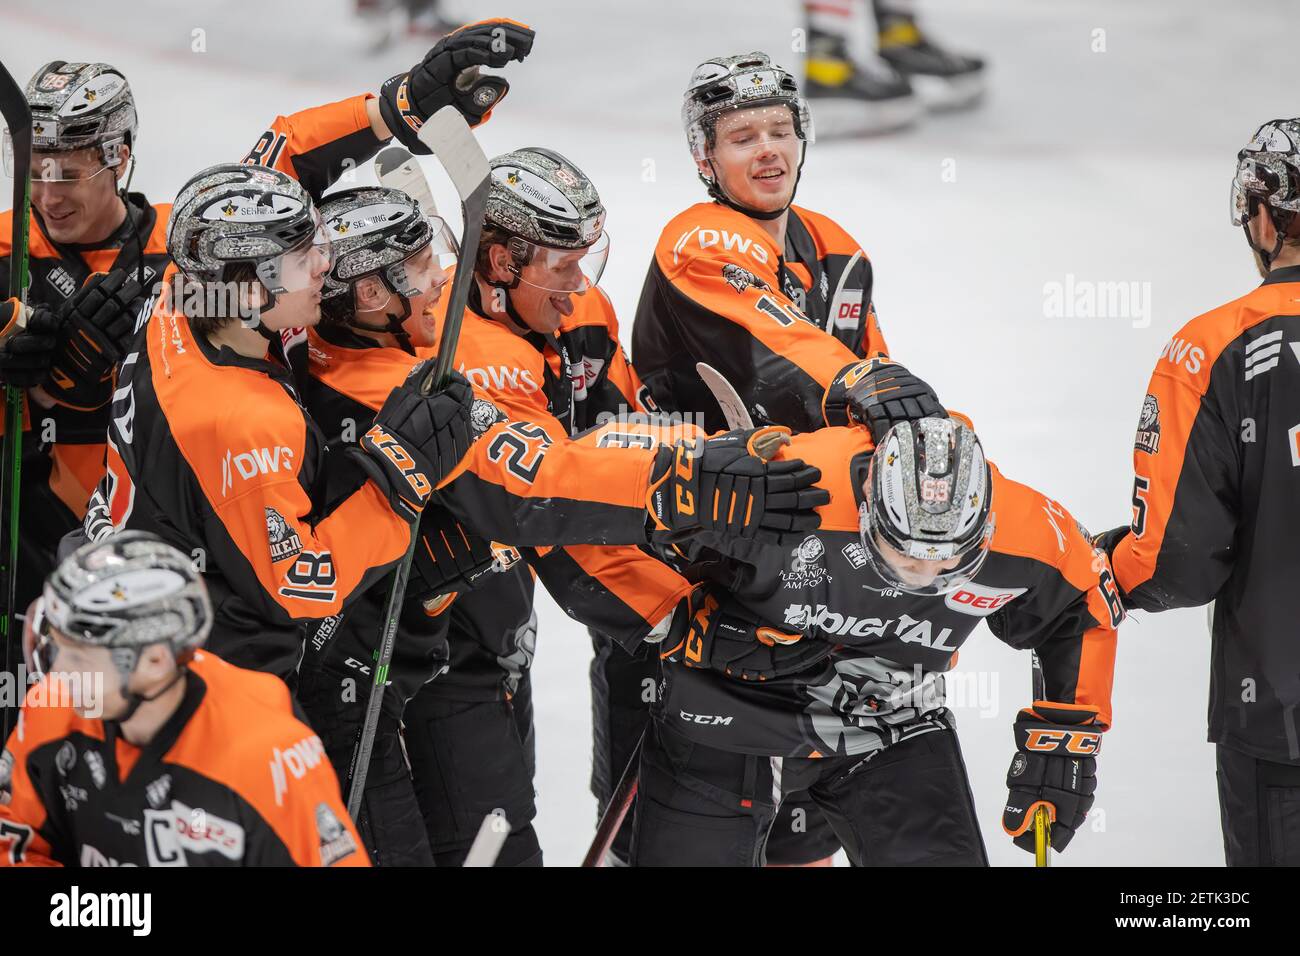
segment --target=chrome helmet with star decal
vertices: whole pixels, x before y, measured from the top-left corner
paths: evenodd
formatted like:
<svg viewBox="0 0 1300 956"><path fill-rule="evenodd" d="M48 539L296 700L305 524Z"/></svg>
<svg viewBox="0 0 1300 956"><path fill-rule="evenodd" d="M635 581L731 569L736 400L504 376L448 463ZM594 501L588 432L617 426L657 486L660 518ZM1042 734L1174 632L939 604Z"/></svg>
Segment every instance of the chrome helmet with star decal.
<svg viewBox="0 0 1300 956"><path fill-rule="evenodd" d="M75 643L108 648L125 679L134 669L140 653L151 644L166 643L181 664L206 640L213 622L213 610L203 578L195 569L191 558L154 535L138 531L122 531L83 546L64 559L47 578L41 598L34 604L30 624L40 642L36 648L36 663L41 671L49 673L55 649L48 636L51 628Z"/></svg>
<svg viewBox="0 0 1300 956"><path fill-rule="evenodd" d="M979 441L970 427L954 418L925 418L898 423L885 434L873 454L865 489L866 499L859 509L862 544L870 565L885 582L906 593L917 595L944 595L971 581L979 571L990 549L994 526L991 510L991 474Z"/></svg>
<svg viewBox="0 0 1300 956"><path fill-rule="evenodd" d="M598 283L608 257L609 238L604 228L606 210L592 181L571 161L551 149L527 147L499 155L490 161L490 189L486 207L484 233L480 245L479 273L490 271L484 257L491 244L504 244L510 252L511 289L521 281L547 291L562 293L579 292Z"/></svg>

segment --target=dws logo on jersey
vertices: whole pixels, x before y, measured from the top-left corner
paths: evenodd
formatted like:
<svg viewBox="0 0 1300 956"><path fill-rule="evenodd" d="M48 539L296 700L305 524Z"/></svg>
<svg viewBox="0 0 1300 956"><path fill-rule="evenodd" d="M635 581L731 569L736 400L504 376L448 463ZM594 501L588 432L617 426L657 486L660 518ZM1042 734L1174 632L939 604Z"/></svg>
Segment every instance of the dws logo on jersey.
<svg viewBox="0 0 1300 956"><path fill-rule="evenodd" d="M222 462L222 494L224 498L232 488L236 473L242 479L247 480L259 475L283 472L291 473L294 466L294 449L288 446L277 446L269 448L257 448L234 455L228 449Z"/></svg>
<svg viewBox="0 0 1300 956"><path fill-rule="evenodd" d="M499 365L468 368L462 365L459 370L475 387L485 390L495 390L508 389L529 394L539 391L540 387L530 369Z"/></svg>
<svg viewBox="0 0 1300 956"><path fill-rule="evenodd" d="M674 246L673 251L674 265L680 261L680 253L694 235L701 250L720 245L724 251L737 251L748 255L760 264L767 265L772 259L767 249L762 243L751 238L722 229L703 228L696 226L681 235Z"/></svg>
<svg viewBox="0 0 1300 956"><path fill-rule="evenodd" d="M991 587L971 582L945 595L944 602L949 609L965 614L978 617L987 617L1026 592L1027 588Z"/></svg>

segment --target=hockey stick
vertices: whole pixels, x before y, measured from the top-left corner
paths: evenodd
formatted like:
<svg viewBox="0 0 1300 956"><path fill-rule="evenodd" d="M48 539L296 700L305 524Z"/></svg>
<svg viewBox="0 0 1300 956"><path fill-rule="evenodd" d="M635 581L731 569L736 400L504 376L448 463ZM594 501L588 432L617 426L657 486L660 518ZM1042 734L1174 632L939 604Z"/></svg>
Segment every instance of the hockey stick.
<svg viewBox="0 0 1300 956"><path fill-rule="evenodd" d="M4 66L0 63L0 111L8 129L13 151L13 194L9 294L25 305L28 280L28 240L30 213L30 189L32 133L32 117L23 90ZM5 503L4 526L7 537L3 553L4 583L0 621L0 639L5 643L5 675L13 672L13 655L18 552L19 504L24 390L14 386L5 386L5 427L0 478L0 497ZM1 740L8 738L10 708L5 707ZM20 329L25 319L21 306L15 324Z"/></svg>
<svg viewBox="0 0 1300 956"><path fill-rule="evenodd" d="M735 389L723 375L704 362L697 362L696 367L697 373L720 406L729 429L749 429L754 427L752 417Z"/></svg>
<svg viewBox="0 0 1300 956"><path fill-rule="evenodd" d="M599 867L610 849L636 795L639 781L639 761L648 727L639 739L613 793L600 818L594 838L581 864L585 868Z"/></svg>
<svg viewBox="0 0 1300 956"><path fill-rule="evenodd" d="M1035 811L1033 819L1035 842L1035 867L1051 867L1051 846L1050 817L1045 806L1039 806ZM1043 700L1046 694L1045 685L1045 678L1040 657L1036 651L1031 651L1031 683L1032 701Z"/></svg>
<svg viewBox="0 0 1300 956"><path fill-rule="evenodd" d="M441 161L462 203L463 224L458 265L452 284L435 366L419 387L426 394L447 384L451 372L465 308L473 278L473 261L481 235L489 183L489 169L486 157L465 120L455 108L448 105L435 114L419 129L418 138ZM355 822L359 817L363 793L401 612L418 537L418 518L405 554L397 566L386 603L384 620L366 712L349 774L348 812Z"/></svg>
<svg viewBox="0 0 1300 956"><path fill-rule="evenodd" d="M475 838L462 864L465 868L474 868L493 867L504 843L510 832L510 825L504 813L498 809L485 817Z"/></svg>

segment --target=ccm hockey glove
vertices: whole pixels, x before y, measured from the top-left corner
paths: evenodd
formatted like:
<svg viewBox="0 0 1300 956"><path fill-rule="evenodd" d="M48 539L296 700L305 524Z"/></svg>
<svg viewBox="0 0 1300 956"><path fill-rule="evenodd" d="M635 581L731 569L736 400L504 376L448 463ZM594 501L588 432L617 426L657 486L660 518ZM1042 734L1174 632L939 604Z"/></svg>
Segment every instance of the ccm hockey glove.
<svg viewBox="0 0 1300 956"><path fill-rule="evenodd" d="M522 61L531 50L535 33L524 24L508 19L492 19L466 25L442 38L423 59L406 73L393 76L382 85L379 94L381 115L392 134L412 153L428 155L430 151L418 138L418 130L437 110L452 104L472 127L486 121L493 107L506 95L510 84L502 77L479 75L479 67L502 68L512 60Z"/></svg>
<svg viewBox="0 0 1300 956"><path fill-rule="evenodd" d="M647 502L652 531L672 536L699 531L781 545L806 534L821 525L815 509L829 501L829 493L815 486L822 473L798 459L767 462L765 448L776 440L788 441L789 429L772 426L727 432L708 438L688 439L660 449L652 467Z"/></svg>
<svg viewBox="0 0 1300 956"><path fill-rule="evenodd" d="M519 558L518 552L486 540L461 524L448 508L436 503L423 510L418 527L418 537L412 568L411 593L422 598L443 597L473 589L493 571L503 570Z"/></svg>
<svg viewBox="0 0 1300 956"><path fill-rule="evenodd" d="M1050 832L1052 849L1060 851L1065 849L1093 806L1097 784L1095 755L1099 752L1101 733L1093 713L1077 714L1077 723L1066 723L1072 715L1067 711L1053 711L1057 721L1046 720L1032 709L1022 709L1015 723L1014 730L1017 750L1007 775L1008 797L1002 824L1017 846L1034 853L1033 816L1040 805L1046 806L1052 821Z"/></svg>
<svg viewBox="0 0 1300 956"><path fill-rule="evenodd" d="M392 390L371 427L360 440L360 449L352 449L355 458L370 478L386 491L394 510L411 521L418 517L430 495L458 465L472 442L470 414L474 394L468 381L454 371L446 389L426 395L422 386L432 367L431 359L413 366L405 382Z"/></svg>
<svg viewBox="0 0 1300 956"><path fill-rule="evenodd" d="M55 313L45 307L23 307L15 297L0 302L0 336L5 339L0 351L0 384L24 388L32 387L43 383L48 376L58 341L60 323ZM24 324L19 327L20 316Z"/></svg>
<svg viewBox="0 0 1300 956"><path fill-rule="evenodd" d="M723 607L713 594L698 589L681 601L675 610L668 636L660 643L660 659L690 667L711 669L732 678L747 681L764 681L800 671L831 653L835 646L826 641L802 640L803 634L759 624L728 600Z"/></svg>
<svg viewBox="0 0 1300 956"><path fill-rule="evenodd" d="M823 402L824 418L829 426L856 424L868 426L874 442L878 442L896 422L927 417L946 417L947 413L930 386L909 372L906 368L887 359L872 358L847 366L839 372L827 390Z"/></svg>
<svg viewBox="0 0 1300 956"><path fill-rule="evenodd" d="M44 383L45 390L59 403L75 409L90 410L102 407L111 400L113 371L124 356L134 335L137 317L144 294L144 288L124 270L117 269L110 272L93 274L59 311L63 326L59 345L54 356L48 381Z"/></svg>

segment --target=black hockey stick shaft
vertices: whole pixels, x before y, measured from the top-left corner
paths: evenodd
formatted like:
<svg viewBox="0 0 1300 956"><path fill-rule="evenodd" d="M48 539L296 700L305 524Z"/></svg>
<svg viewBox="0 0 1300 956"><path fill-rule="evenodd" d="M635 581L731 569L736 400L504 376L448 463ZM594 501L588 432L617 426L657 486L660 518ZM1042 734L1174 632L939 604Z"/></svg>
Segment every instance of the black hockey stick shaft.
<svg viewBox="0 0 1300 956"><path fill-rule="evenodd" d="M581 864L585 868L599 867L610 849L636 795L638 787L640 758L646 734L650 732L648 727L640 737L613 793L601 816L594 838Z"/></svg>
<svg viewBox="0 0 1300 956"><path fill-rule="evenodd" d="M5 675L14 674L17 612L16 604L23 406L24 392L20 387L5 386L5 428L0 468L0 498L4 503L3 567L3 605L0 609L0 638L5 646ZM6 68L0 63L0 111L8 129L13 153L13 193L11 247L9 270L9 294L25 304L28 278L28 254L32 129L31 112L23 91ZM0 743L8 739L11 708L5 707Z"/></svg>
<svg viewBox="0 0 1300 956"><path fill-rule="evenodd" d="M462 204L463 224L458 265L453 279L435 366L419 387L425 394L448 383L473 276L473 264L481 235L489 184L487 159L462 116L452 107L444 107L421 128L419 138L439 158L455 187ZM367 708L349 774L348 811L354 822L359 819L363 794L407 585L419 536L417 518L406 552L396 568L387 600Z"/></svg>

